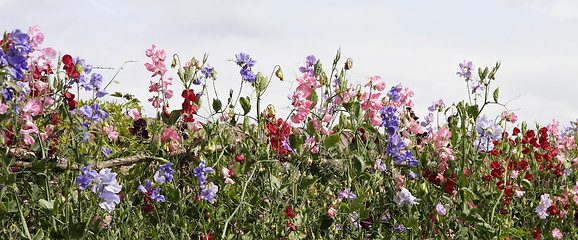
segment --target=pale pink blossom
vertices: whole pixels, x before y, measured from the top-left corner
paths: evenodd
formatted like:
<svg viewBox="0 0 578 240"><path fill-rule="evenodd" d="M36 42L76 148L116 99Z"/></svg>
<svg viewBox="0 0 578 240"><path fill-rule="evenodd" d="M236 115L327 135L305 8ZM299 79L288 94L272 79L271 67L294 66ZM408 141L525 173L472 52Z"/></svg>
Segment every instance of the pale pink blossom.
<svg viewBox="0 0 578 240"><path fill-rule="evenodd" d="M169 128L165 128L161 136L161 141L171 140L174 141L180 141L180 138L177 131Z"/></svg>
<svg viewBox="0 0 578 240"><path fill-rule="evenodd" d="M233 184L236 182L234 180L228 177L226 179L225 177L224 183L227 184Z"/></svg>
<svg viewBox="0 0 578 240"><path fill-rule="evenodd" d="M5 114L7 112L8 108L8 106L2 103L1 99L0 101L0 114Z"/></svg>
<svg viewBox="0 0 578 240"><path fill-rule="evenodd" d="M552 236L557 239L562 239L563 235L561 231L557 228L556 228L552 230Z"/></svg>
<svg viewBox="0 0 578 240"><path fill-rule="evenodd" d="M203 125L199 122L197 121L193 123L193 130L194 132L198 132L199 130L203 129Z"/></svg>
<svg viewBox="0 0 578 240"><path fill-rule="evenodd" d="M32 116L35 116L39 114L42 110L42 106L39 104L38 103L36 99L28 99L27 103L26 103L22 109L22 110L24 113L28 113Z"/></svg>
<svg viewBox="0 0 578 240"><path fill-rule="evenodd" d="M128 114L132 119L136 121L137 120L141 118L140 114L138 110L139 109L134 108L129 110L128 109Z"/></svg>
<svg viewBox="0 0 578 240"><path fill-rule="evenodd" d="M526 192L524 191L523 191L518 190L514 191L515 196L519 198L523 197L524 196Z"/></svg>

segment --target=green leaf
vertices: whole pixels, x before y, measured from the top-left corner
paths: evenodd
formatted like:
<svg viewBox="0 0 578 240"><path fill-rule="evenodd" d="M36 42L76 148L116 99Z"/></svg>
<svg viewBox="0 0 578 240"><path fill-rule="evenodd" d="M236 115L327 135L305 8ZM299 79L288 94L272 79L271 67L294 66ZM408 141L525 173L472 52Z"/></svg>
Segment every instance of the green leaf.
<svg viewBox="0 0 578 240"><path fill-rule="evenodd" d="M496 102L498 102L499 88L499 87L495 89L493 93L493 96L494 102L498 103Z"/></svg>
<svg viewBox="0 0 578 240"><path fill-rule="evenodd" d="M180 116L180 114L181 110L173 110L169 115L171 116L168 118L165 117L164 114L161 114L163 122L168 125L174 125L177 121Z"/></svg>
<svg viewBox="0 0 578 240"><path fill-rule="evenodd" d="M489 70L487 66L482 72L482 69L480 68L478 69L480 78L481 82L482 81L487 77Z"/></svg>
<svg viewBox="0 0 578 240"><path fill-rule="evenodd" d="M316 181L316 179L310 174L308 175L304 178L301 181L301 188L305 189L306 188L308 187Z"/></svg>
<svg viewBox="0 0 578 240"><path fill-rule="evenodd" d="M215 112L219 112L221 110L222 106L222 104L220 100L218 99L213 99L213 103L212 105L213 109Z"/></svg>
<svg viewBox="0 0 578 240"><path fill-rule="evenodd" d="M44 209L51 210L54 208L54 200L48 201L44 199L40 199L38 202L39 206Z"/></svg>
<svg viewBox="0 0 578 240"><path fill-rule="evenodd" d="M292 134L294 135L290 135L289 140L291 148L297 151L302 144L303 144L303 140L296 134Z"/></svg>
<svg viewBox="0 0 578 240"><path fill-rule="evenodd" d="M474 105L472 106L468 106L467 108L467 112L470 117L472 117L476 118L478 114L479 109L478 105Z"/></svg>
<svg viewBox="0 0 578 240"><path fill-rule="evenodd" d="M250 112L251 108L250 101L249 97L241 97L240 99L240 103L242 108L244 112L244 114L242 115L246 115Z"/></svg>
<svg viewBox="0 0 578 240"><path fill-rule="evenodd" d="M325 148L330 148L338 146L338 145L340 138L340 134L336 134L338 133L330 135L326 138L323 144Z"/></svg>
<svg viewBox="0 0 578 240"><path fill-rule="evenodd" d="M320 219L320 227L322 230L327 229L333 224L334 220L326 214L324 214Z"/></svg>
<svg viewBox="0 0 578 240"><path fill-rule="evenodd" d="M354 155L353 159L353 163L356 170L360 173L364 171L365 169L365 162L363 158L358 155Z"/></svg>

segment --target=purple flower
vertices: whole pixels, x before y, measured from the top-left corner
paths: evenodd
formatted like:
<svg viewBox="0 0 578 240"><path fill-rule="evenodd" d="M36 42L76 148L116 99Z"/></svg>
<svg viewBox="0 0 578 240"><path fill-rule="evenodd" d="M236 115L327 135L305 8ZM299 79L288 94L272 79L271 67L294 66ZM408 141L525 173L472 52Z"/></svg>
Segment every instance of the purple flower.
<svg viewBox="0 0 578 240"><path fill-rule="evenodd" d="M208 64L206 65L201 69L201 73L205 75L203 76L208 79L213 77L214 69L212 66L211 68L209 64Z"/></svg>
<svg viewBox="0 0 578 240"><path fill-rule="evenodd" d="M427 109L431 112L437 111L442 112L445 107L445 105L442 99L440 99L438 100L433 102L431 106Z"/></svg>
<svg viewBox="0 0 578 240"><path fill-rule="evenodd" d="M103 119L108 118L109 114L103 110L101 110L99 103L95 103L90 106L86 105L84 105L79 109L80 113L90 120L91 123L95 123Z"/></svg>
<svg viewBox="0 0 578 240"><path fill-rule="evenodd" d="M80 171L84 174L81 176L77 177L77 184L79 185L79 189L81 190L85 190L92 180L93 179L96 177L97 173L97 171L95 170L88 170L90 166L90 164L89 164L85 167L80 169Z"/></svg>
<svg viewBox="0 0 578 240"><path fill-rule="evenodd" d="M91 74L90 85L95 89L99 89L101 88L102 80L102 75L98 73L93 73ZM89 90L93 90L91 89L86 89Z"/></svg>
<svg viewBox="0 0 578 240"><path fill-rule="evenodd" d="M145 185L139 185L137 188L140 192L146 195L148 195L154 200L158 202L164 202L166 201L164 196L160 194L161 188L157 187L151 190L152 186L152 185L150 181L151 180L145 179Z"/></svg>
<svg viewBox="0 0 578 240"><path fill-rule="evenodd" d="M256 61L251 59L250 55L244 53L240 53L237 57L236 61L237 65L241 66L242 67L246 66L250 68L251 67L253 67L256 63Z"/></svg>
<svg viewBox="0 0 578 240"><path fill-rule="evenodd" d="M484 151L488 152L493 150L494 146L493 141L497 141L501 139L503 130L501 128L498 124L484 116L481 116L476 122L476 131L478 135L477 139L474 141L474 145L478 151Z"/></svg>
<svg viewBox="0 0 578 240"><path fill-rule="evenodd" d="M347 188L343 190L345 191L338 192L338 197L341 199L346 198L350 200L352 200L356 198L357 196L353 193L352 193L350 188Z"/></svg>
<svg viewBox="0 0 578 240"><path fill-rule="evenodd" d="M445 208L443 204L439 203L436 206L436 210L438 214L444 216L442 215L446 215L446 213L447 213Z"/></svg>
<svg viewBox="0 0 578 240"><path fill-rule="evenodd" d="M547 210L552 204L553 203L549 197L551 196L548 194L542 194L540 198L540 202L538 206L535 208L535 212L536 212L540 219L546 219L549 215L547 212Z"/></svg>
<svg viewBox="0 0 578 240"><path fill-rule="evenodd" d="M361 226L359 222L359 214L357 210L351 213L351 220L356 228L361 228Z"/></svg>
<svg viewBox="0 0 578 240"><path fill-rule="evenodd" d="M416 202L416 198L405 188L401 187L399 192L397 194L394 199L394 202L399 206L397 207L402 207L406 205L415 205L420 203Z"/></svg>
<svg viewBox="0 0 578 240"><path fill-rule="evenodd" d="M203 199L211 203L215 202L216 194L218 191L218 186L213 184L212 182L209 182L204 188L201 192L201 199Z"/></svg>
<svg viewBox="0 0 578 240"><path fill-rule="evenodd" d="M213 167L206 167L205 162L203 161L201 162L200 162L198 167L197 167L193 170L193 174L195 175L197 179L200 183L201 187L204 187L206 182L206 178L204 174L207 173L215 171L211 168Z"/></svg>
<svg viewBox="0 0 578 240"><path fill-rule="evenodd" d="M385 171L387 168L386 164L382 163L381 164L382 159L378 159L380 158L376 159L376 163L375 163L377 167L377 169L379 169L381 171Z"/></svg>
<svg viewBox="0 0 578 240"><path fill-rule="evenodd" d="M113 151L110 149L106 147L102 147L102 150L105 155L109 155L112 154Z"/></svg>
<svg viewBox="0 0 578 240"><path fill-rule="evenodd" d="M174 170L171 168L172 164L171 162L159 166L160 170L156 171L154 175L154 181L160 184L167 182L170 182L173 178Z"/></svg>
<svg viewBox="0 0 578 240"><path fill-rule="evenodd" d="M240 75L241 73L242 78L250 83L252 83L256 80L256 76L252 71L251 69L246 66L240 70Z"/></svg>
<svg viewBox="0 0 578 240"><path fill-rule="evenodd" d="M471 77L472 73L471 72L474 68L473 64L470 60L469 62L464 61L464 62L459 64L460 70L460 71L456 73L459 76L465 78L466 82L467 81L471 80Z"/></svg>
<svg viewBox="0 0 578 240"><path fill-rule="evenodd" d="M3 89L1 94L4 100L7 101L11 101L13 98L13 92L15 91L14 88L10 87ZM1 49L0 51L1 53Z"/></svg>
<svg viewBox="0 0 578 240"><path fill-rule="evenodd" d="M117 194L121 191L122 187L116 180L117 174L112 172L108 168L100 170L98 173L94 170L88 170L89 166L86 167L79 170L85 174L77 178L77 184L79 184L79 189L84 190L92 183L92 192L98 195L104 202L99 203L99 206L109 212L112 212L115 208L116 204L120 203L120 198Z"/></svg>
<svg viewBox="0 0 578 240"><path fill-rule="evenodd" d="M394 231L397 232L404 232L405 230L405 228L403 224L398 224L400 223L394 225Z"/></svg>
<svg viewBox="0 0 578 240"><path fill-rule="evenodd" d="M395 115L397 111L397 109L393 107L388 106L381 108L380 112L382 120L382 126L384 126L389 134L392 135L398 130L400 125L399 121L399 117Z"/></svg>
<svg viewBox="0 0 578 240"><path fill-rule="evenodd" d="M311 56L306 57L306 66L302 67L299 68L300 72L304 73L308 72L312 77L315 73L314 72L314 65L315 65L317 61L315 56L313 55L309 55Z"/></svg>
<svg viewBox="0 0 578 240"><path fill-rule="evenodd" d="M390 101L396 102L400 101L401 98L400 93L402 89L401 85L397 85L397 86L391 88L391 90L386 94Z"/></svg>

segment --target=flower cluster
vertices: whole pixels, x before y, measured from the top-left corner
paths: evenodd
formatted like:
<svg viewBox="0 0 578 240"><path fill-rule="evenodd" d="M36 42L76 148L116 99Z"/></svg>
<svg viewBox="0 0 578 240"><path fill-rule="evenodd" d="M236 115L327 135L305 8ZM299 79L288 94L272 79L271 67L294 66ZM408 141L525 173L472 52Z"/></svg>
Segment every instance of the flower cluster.
<svg viewBox="0 0 578 240"><path fill-rule="evenodd" d="M275 114L268 112L265 117L266 123L265 125L266 133L272 148L281 156L287 155L291 151L295 151L291 147L289 143L289 138L293 133L290 124L282 119L281 118L275 119Z"/></svg>
<svg viewBox="0 0 578 240"><path fill-rule="evenodd" d="M167 77L166 74L167 69L165 63L166 58L166 54L165 50L161 49L157 49L155 45L151 45L153 46L145 51L146 56L151 59L151 63L144 63L147 70L153 73L151 77L160 76L159 81L157 82L150 81L149 92L154 92L158 93L157 95L152 97L147 100L152 103L152 106L156 108L163 108L163 112L166 116L168 113L168 99L172 98L173 94L172 90L168 89L169 85L172 85L173 78Z"/></svg>
<svg viewBox="0 0 578 240"><path fill-rule="evenodd" d="M535 212L536 212L540 219L546 219L549 215L547 212L548 209L552 204L553 203L551 199L549 194L542 194L540 198L540 202L538 206L535 208Z"/></svg>
<svg viewBox="0 0 578 240"><path fill-rule="evenodd" d="M207 183L205 173L209 173L214 171L212 167L207 167L204 161L203 161L199 163L199 165L193 171L193 173L196 177L200 184L201 190L201 199L203 199L211 203L213 203L216 199L216 194L218 191L219 187L211 182Z"/></svg>
<svg viewBox="0 0 578 240"><path fill-rule="evenodd" d="M416 198L406 189L407 188L401 187L399 192L397 194L394 199L394 202L399 206L397 207L402 207L406 205L416 205L420 203L416 202Z"/></svg>
<svg viewBox="0 0 578 240"><path fill-rule="evenodd" d="M98 172L95 170L89 170L90 164L85 167L79 170L84 174L76 178L78 179L76 180L80 190L85 190L88 186L92 185L91 191L99 196L103 201L99 205L100 207L108 212L112 212L115 208L116 204L120 203L120 198L119 194L122 188L122 186L117 182L116 178L117 174L112 172L109 168L102 169Z"/></svg>
<svg viewBox="0 0 578 240"><path fill-rule="evenodd" d="M385 89L385 84L379 76L372 77L368 77L367 82L365 86L371 88L378 92L374 93L373 91L363 93L360 98L361 102L361 106L364 111L366 111L364 116L365 120L369 120L371 125L376 127L383 124L383 119L378 112L382 112L384 106L384 102L381 97L381 93L379 93Z"/></svg>
<svg viewBox="0 0 578 240"><path fill-rule="evenodd" d="M256 61L252 59L249 55L244 53L241 53L236 56L236 64L241 67L240 73L243 79L244 80L250 83L251 83L255 82L256 78L256 77L255 73L250 69L256 64Z"/></svg>
<svg viewBox="0 0 578 240"><path fill-rule="evenodd" d="M145 195L145 204L143 208L144 212L147 213L154 211L154 205L151 204L151 199L157 202L165 202L166 200L164 196L159 193L163 190L159 187L152 188L153 183L149 179L145 179L145 185L139 185L137 188L141 193ZM159 166L159 170L155 172L154 177L154 181L158 184L163 184L169 182L173 179L174 170L171 168L172 164L171 162L164 164Z"/></svg>
<svg viewBox="0 0 578 240"><path fill-rule="evenodd" d="M0 68L6 67L7 72L16 80L22 80L23 76L25 70L29 70L27 59L27 55L33 51L34 49L30 42L30 36L18 29L16 29L7 35L7 39L3 39L0 43Z"/></svg>
<svg viewBox="0 0 578 240"><path fill-rule="evenodd" d="M502 128L498 124L486 117L482 116L477 120L476 125L476 131L478 136L474 142L474 145L478 151L482 151L489 152L493 150L495 145L494 141L499 141L502 137Z"/></svg>
<svg viewBox="0 0 578 240"><path fill-rule="evenodd" d="M460 70L456 74L461 77L464 78L470 89L471 87L471 93L474 94L481 94L481 92L485 91L486 87L486 85L480 81L474 79L474 76L472 75L472 71L474 68L473 62L469 61L468 62L464 61L464 62L459 64Z"/></svg>
<svg viewBox="0 0 578 240"><path fill-rule="evenodd" d="M305 121L306 117L311 113L311 109L315 107L314 106L315 102L311 100L310 96L316 96L315 90L321 87L320 83L317 80L314 76L309 74L309 72L306 72L303 77L295 80L299 83L299 85L289 99L293 102L292 103L294 111L295 112L290 118L293 123L299 124Z"/></svg>

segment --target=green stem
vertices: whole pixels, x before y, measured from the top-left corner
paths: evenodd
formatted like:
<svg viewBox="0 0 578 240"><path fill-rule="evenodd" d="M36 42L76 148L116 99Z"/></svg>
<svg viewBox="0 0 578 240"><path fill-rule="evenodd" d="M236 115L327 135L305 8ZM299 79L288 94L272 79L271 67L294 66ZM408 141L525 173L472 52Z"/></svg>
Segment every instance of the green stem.
<svg viewBox="0 0 578 240"><path fill-rule="evenodd" d="M19 202L18 197L16 194L16 190L15 188L14 197L15 195L15 200L17 204L18 209L20 217L24 231L25 234L28 239L32 239L28 228L27 225L26 220L23 214L22 209L22 208Z"/></svg>
<svg viewBox="0 0 578 240"><path fill-rule="evenodd" d="M243 203L245 197L246 191L246 189L253 176L255 175L255 172L257 164L254 165L256 166L254 166L250 176L246 183L244 184L242 193L241 198L239 204L234 211L229 217L226 221L225 223L221 237L221 239L225 239L226 234L228 225L234 216L238 211Z"/></svg>

